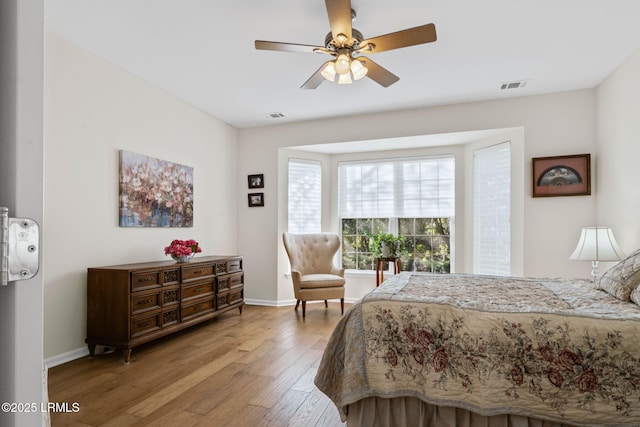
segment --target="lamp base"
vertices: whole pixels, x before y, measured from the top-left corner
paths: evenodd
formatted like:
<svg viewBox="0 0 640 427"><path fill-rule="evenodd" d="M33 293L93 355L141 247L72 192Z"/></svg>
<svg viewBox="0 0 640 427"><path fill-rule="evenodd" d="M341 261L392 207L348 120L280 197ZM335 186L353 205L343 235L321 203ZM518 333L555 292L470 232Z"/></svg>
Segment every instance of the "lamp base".
<svg viewBox="0 0 640 427"><path fill-rule="evenodd" d="M592 268L591 273L592 279L595 283L597 281L598 275L598 267L599 261L592 261Z"/></svg>

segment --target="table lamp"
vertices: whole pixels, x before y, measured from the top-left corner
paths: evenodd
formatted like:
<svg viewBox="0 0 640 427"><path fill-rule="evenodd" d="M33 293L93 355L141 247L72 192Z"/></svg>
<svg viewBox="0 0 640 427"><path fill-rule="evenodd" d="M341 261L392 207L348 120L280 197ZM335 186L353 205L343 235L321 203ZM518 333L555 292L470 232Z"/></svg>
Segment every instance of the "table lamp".
<svg viewBox="0 0 640 427"><path fill-rule="evenodd" d="M590 260L592 263L592 269L591 274L594 281L598 278L598 267L599 261L618 261L624 258L624 254L618 245L611 228L605 227L584 227L582 229L579 241L574 251L570 257L573 260Z"/></svg>

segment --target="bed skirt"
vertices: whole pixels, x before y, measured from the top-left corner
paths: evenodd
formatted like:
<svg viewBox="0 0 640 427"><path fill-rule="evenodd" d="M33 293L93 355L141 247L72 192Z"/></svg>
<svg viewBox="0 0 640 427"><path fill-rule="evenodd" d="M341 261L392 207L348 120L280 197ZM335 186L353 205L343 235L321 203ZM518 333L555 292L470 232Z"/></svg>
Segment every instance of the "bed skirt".
<svg viewBox="0 0 640 427"><path fill-rule="evenodd" d="M378 397L369 397L348 406L347 417L347 427L404 427L408 426L417 427L572 427L571 425L535 419L519 415L506 414L502 415L485 416L460 408L430 405L415 397L382 398Z"/></svg>

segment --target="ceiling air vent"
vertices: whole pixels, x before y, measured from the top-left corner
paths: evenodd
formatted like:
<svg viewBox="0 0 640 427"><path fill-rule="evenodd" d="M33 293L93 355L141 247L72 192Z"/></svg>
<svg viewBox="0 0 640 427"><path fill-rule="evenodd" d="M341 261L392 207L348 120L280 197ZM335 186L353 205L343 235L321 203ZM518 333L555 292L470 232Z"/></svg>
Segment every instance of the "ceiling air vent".
<svg viewBox="0 0 640 427"><path fill-rule="evenodd" d="M283 118L285 117L284 114L283 114L279 112L275 112L273 113L269 113L264 115L265 118L274 119Z"/></svg>
<svg viewBox="0 0 640 427"><path fill-rule="evenodd" d="M506 82L502 83L500 88L501 90L510 89L515 89L522 88L526 87L530 80L520 80L522 81L518 81Z"/></svg>

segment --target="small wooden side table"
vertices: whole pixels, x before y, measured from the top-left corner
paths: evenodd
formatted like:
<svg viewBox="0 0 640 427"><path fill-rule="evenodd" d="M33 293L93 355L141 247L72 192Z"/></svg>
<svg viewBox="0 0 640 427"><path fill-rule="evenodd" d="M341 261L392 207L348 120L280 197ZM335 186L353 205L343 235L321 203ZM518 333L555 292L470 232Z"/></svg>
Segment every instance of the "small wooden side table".
<svg viewBox="0 0 640 427"><path fill-rule="evenodd" d="M384 281L384 263L387 262L393 263L394 267L394 274L398 274L400 271L400 262L399 258L395 257L384 257L380 258L376 258L376 288Z"/></svg>

